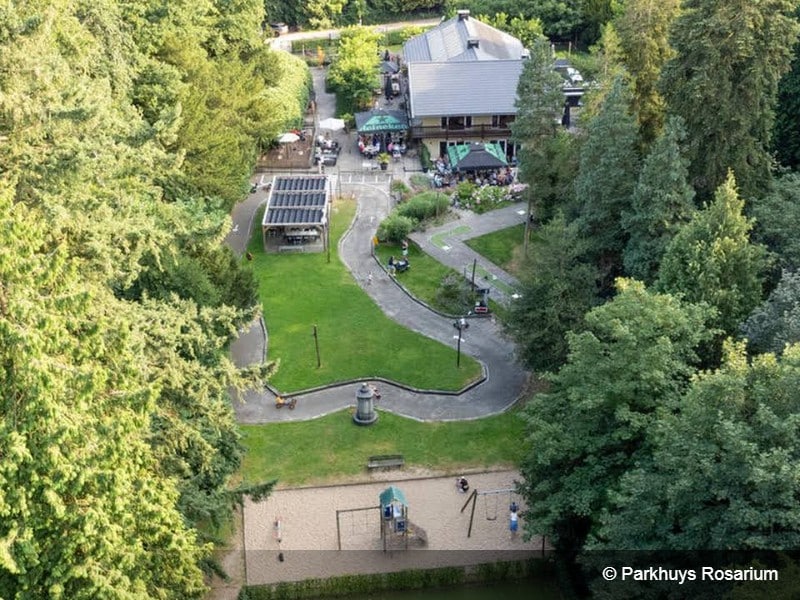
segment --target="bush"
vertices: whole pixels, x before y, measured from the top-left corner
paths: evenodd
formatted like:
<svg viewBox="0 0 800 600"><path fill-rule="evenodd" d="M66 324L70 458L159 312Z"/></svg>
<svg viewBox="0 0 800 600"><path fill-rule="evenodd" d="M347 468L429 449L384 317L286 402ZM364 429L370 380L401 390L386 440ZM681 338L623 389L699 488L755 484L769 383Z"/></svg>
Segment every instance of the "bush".
<svg viewBox="0 0 800 600"><path fill-rule="evenodd" d="M449 196L440 192L434 192L424 192L411 198L403 204L397 207L396 212L401 215L408 217L418 222L443 214L448 210L449 202Z"/></svg>
<svg viewBox="0 0 800 600"><path fill-rule="evenodd" d="M454 273L450 273L442 279L436 295L437 305L443 308L447 312L453 314L465 314L473 308L473 299L474 295L468 282L463 276Z"/></svg>
<svg viewBox="0 0 800 600"><path fill-rule="evenodd" d="M401 215L396 212L394 212L385 219L381 223L376 234L379 240L398 244L407 238L416 225L416 221L406 216Z"/></svg>
<svg viewBox="0 0 800 600"><path fill-rule="evenodd" d="M464 207L470 209L479 214L498 208L512 201L508 188L501 186L492 186L486 185L479 188L475 189L471 197L467 201L463 202Z"/></svg>
<svg viewBox="0 0 800 600"><path fill-rule="evenodd" d="M465 181L458 184L456 188L456 194L460 202L464 204L469 202L476 188L475 184L468 181Z"/></svg>
<svg viewBox="0 0 800 600"><path fill-rule="evenodd" d="M420 155L421 165L424 171L428 171L432 168L432 164L429 150L425 144L421 142Z"/></svg>

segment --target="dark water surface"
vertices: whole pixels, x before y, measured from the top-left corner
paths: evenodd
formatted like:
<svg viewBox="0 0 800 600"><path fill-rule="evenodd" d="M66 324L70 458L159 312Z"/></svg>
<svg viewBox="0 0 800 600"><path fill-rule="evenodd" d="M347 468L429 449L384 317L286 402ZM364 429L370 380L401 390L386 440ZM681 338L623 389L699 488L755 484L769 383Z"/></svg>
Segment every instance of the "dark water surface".
<svg viewBox="0 0 800 600"><path fill-rule="evenodd" d="M561 596L556 585L555 581L547 579L536 579L517 582L505 582L481 585L462 586L455 588L444 588L424 590L414 590L398 592L378 592L360 595L347 596L345 600L498 600L560 600Z"/></svg>

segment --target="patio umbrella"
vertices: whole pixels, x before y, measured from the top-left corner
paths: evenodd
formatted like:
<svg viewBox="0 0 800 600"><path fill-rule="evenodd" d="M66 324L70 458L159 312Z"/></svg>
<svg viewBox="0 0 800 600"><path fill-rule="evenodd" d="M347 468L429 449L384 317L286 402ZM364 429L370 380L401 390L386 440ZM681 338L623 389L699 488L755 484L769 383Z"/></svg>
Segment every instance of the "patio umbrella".
<svg viewBox="0 0 800 600"><path fill-rule="evenodd" d="M334 131L338 131L344 129L345 125L344 120L337 118L327 118L320 121L319 125L320 129L324 129Z"/></svg>
<svg viewBox="0 0 800 600"><path fill-rule="evenodd" d="M505 167L508 164L505 158L502 148L496 143L472 143L470 144L459 144L448 147L448 155L451 167L463 171L486 169L493 169Z"/></svg>
<svg viewBox="0 0 800 600"><path fill-rule="evenodd" d="M297 142L300 138L296 133L288 132L283 134L279 137L277 141L282 144L291 143Z"/></svg>
<svg viewBox="0 0 800 600"><path fill-rule="evenodd" d="M382 109L356 113L355 117L358 133L375 133L401 131L408 129L408 122L405 113L401 111L383 110Z"/></svg>

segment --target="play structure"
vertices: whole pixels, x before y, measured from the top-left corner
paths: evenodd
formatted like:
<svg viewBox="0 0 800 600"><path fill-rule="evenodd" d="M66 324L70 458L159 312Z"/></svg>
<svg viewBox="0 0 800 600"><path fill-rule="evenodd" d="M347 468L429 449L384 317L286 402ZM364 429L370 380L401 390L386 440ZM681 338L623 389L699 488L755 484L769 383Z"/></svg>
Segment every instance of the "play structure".
<svg viewBox="0 0 800 600"><path fill-rule="evenodd" d="M422 528L412 523L408 518L408 504L402 491L395 486L389 486L379 496L380 505L361 508L341 509L336 511L337 535L337 549L342 550L342 523L348 523L341 518L346 515L350 516L351 528L358 522L361 534L368 533L368 529L374 526L370 512L373 516L379 510L380 534L383 552L408 549L410 543L424 547L427 543L427 534ZM362 513L364 517L355 517L355 513Z"/></svg>
<svg viewBox="0 0 800 600"><path fill-rule="evenodd" d="M517 529L519 504L515 499L517 493L514 488L503 488L499 489L481 491L474 489L462 507L460 512L463 513L470 504L472 505L470 515L467 537L471 536L476 508L479 496L484 498L485 518L490 521L498 520L498 511L501 505L500 501L505 495L508 501L503 503L503 511L507 505L510 512L510 520L509 527L513 534Z"/></svg>

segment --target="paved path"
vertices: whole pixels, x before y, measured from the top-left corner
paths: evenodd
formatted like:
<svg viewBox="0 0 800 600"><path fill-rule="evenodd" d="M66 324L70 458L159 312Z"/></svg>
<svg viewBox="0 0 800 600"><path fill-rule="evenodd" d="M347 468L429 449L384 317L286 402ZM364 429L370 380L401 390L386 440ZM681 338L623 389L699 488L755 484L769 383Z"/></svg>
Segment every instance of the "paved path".
<svg viewBox="0 0 800 600"><path fill-rule="evenodd" d="M339 256L365 291L389 317L406 327L455 348L457 340L451 320L426 309L411 298L384 273L371 255L370 244L378 224L391 210L387 175L404 177L408 166L402 162L392 163L387 173L363 171L361 156L354 149L354 137L340 132L333 135L343 147L337 168L327 170L334 178L334 185L346 194L351 192L358 198L358 206L353 226L339 243ZM518 399L529 376L516 361L513 344L506 338L493 318L471 319L471 326L462 336L462 352L478 359L484 366L487 378L483 383L459 395L418 393L387 383L380 384L382 396L379 405L382 409L420 420L455 420L477 418L505 411ZM261 390L246 390L235 405L237 417L242 423L306 420L334 412L354 404L357 384L349 383L300 395L295 410L275 409L273 393ZM513 207L479 216L464 213L461 220L442 226L441 231L428 231L417 240L424 249L437 257L443 252L443 262L458 267L465 259L471 266L474 253L459 240L523 222ZM244 252L255 210L266 198L266 192L259 190L234 209L232 217L234 224L227 241L236 252ZM237 365L244 366L260 360L265 353L265 337L260 323L256 322L232 345L231 353ZM320 120L334 114L334 95L324 93L324 71L313 69ZM513 278L481 258L486 270L514 284ZM451 245L448 252L429 240L437 233ZM469 231L450 232L448 228L460 224L469 227ZM372 284L368 284L369 273L373 274Z"/></svg>
<svg viewBox="0 0 800 600"><path fill-rule="evenodd" d="M511 295L521 288L518 280L473 250L464 243L468 239L524 223L526 211L524 204L515 204L508 207L478 215L470 211L455 211L459 218L424 232L413 232L410 237L428 254L444 264L471 277L474 261L476 261L476 286L489 288L491 298L505 305L513 301Z"/></svg>

